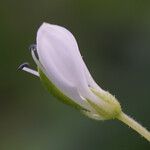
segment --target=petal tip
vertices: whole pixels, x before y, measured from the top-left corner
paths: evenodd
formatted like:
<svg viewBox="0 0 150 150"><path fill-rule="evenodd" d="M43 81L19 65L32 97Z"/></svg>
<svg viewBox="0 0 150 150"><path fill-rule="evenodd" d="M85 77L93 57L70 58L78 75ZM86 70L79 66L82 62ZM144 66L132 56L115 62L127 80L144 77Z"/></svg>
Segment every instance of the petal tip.
<svg viewBox="0 0 150 150"><path fill-rule="evenodd" d="M50 25L50 24L46 22L43 22L39 28L40 30L46 28L48 28L46 27Z"/></svg>

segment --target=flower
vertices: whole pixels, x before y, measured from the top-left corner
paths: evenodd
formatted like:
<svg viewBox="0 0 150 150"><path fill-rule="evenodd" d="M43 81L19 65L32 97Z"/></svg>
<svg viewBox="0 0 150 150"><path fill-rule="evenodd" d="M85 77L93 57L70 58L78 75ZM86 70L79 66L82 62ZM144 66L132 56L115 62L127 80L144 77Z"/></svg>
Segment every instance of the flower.
<svg viewBox="0 0 150 150"><path fill-rule="evenodd" d="M50 92L59 99L68 104L78 109L86 115L92 118L100 120L110 119L114 118L121 112L121 108L119 103L116 98L106 91L99 87L93 79L87 68L79 51L78 45L72 33L63 27L46 23L43 23L38 30L37 35L36 41L36 45L32 45L30 49L31 49L32 56L38 68L38 73L33 73L40 77L41 80ZM31 73L34 72L26 66L22 66L22 69Z"/></svg>
<svg viewBox="0 0 150 150"><path fill-rule="evenodd" d="M99 87L93 79L88 70L82 58L76 41L74 37L68 30L63 27L46 23L43 23L38 30L37 35L36 44L30 46L31 53L34 60L37 65L38 71L36 71L30 68L28 63L24 63L20 65L18 69L23 70L32 74L40 78L42 82L51 94L52 94L60 100L76 108L82 112L82 113L91 118L99 120L117 119L123 122L136 131L146 139L150 142L150 133L149 131L123 112L122 113L121 107L117 99L112 95L108 92Z"/></svg>

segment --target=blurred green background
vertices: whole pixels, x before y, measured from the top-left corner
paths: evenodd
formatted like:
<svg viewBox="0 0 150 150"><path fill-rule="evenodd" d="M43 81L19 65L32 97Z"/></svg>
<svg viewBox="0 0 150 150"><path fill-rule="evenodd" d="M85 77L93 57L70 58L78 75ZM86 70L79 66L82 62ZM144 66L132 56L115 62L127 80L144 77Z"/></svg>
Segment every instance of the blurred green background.
<svg viewBox="0 0 150 150"><path fill-rule="evenodd" d="M51 96L43 87L38 79L24 72L17 72L16 69L22 62L28 61L33 68L35 66L28 49L29 44L35 43L36 33L38 28L43 21L61 25L69 29L75 36L78 42L81 52L88 67L94 78L101 87L116 95L122 105L124 111L135 118L150 130L150 38L150 1L142 0L128 0L124 1L118 0L0 0L0 63L1 67L0 72L0 150L78 150L80 149L85 150L146 150L150 149L150 145L148 142L126 126L117 121L112 121L100 122L89 119L85 117L77 111L63 104Z"/></svg>

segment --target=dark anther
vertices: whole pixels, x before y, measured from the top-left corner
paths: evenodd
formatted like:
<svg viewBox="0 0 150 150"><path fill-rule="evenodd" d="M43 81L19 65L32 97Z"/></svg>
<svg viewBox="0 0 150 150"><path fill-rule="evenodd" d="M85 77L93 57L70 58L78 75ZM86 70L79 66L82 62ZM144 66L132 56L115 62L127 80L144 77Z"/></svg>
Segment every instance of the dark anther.
<svg viewBox="0 0 150 150"><path fill-rule="evenodd" d="M37 49L37 48L36 44L32 44L29 46L29 50L32 51L36 51Z"/></svg>
<svg viewBox="0 0 150 150"><path fill-rule="evenodd" d="M17 70L21 70L25 67L29 67L29 63L27 62L23 63L17 68Z"/></svg>

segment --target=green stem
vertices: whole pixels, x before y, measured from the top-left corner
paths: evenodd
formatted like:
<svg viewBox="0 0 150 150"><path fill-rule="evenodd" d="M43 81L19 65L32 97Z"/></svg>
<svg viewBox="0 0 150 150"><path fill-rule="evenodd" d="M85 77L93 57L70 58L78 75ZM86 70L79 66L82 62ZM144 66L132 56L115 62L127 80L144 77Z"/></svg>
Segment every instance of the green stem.
<svg viewBox="0 0 150 150"><path fill-rule="evenodd" d="M145 128L133 119L124 113L123 112L116 118L126 124L134 130L136 131L142 136L150 142L150 132Z"/></svg>

